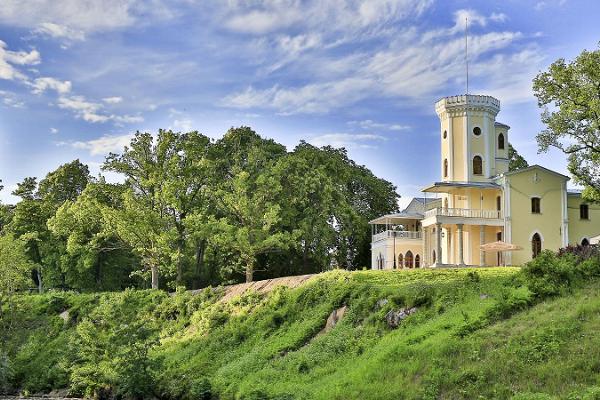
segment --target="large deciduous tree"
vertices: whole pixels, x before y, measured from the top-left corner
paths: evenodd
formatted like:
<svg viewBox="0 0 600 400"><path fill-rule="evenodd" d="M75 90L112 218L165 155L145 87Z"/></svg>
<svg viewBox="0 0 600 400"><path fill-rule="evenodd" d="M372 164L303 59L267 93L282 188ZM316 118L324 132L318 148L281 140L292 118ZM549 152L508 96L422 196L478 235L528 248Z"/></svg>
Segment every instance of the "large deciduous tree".
<svg viewBox="0 0 600 400"><path fill-rule="evenodd" d="M528 163L524 157L520 155L514 147L510 143L508 149L509 167L509 171L514 171L528 167Z"/></svg>
<svg viewBox="0 0 600 400"><path fill-rule="evenodd" d="M570 63L561 58L550 65L548 70L537 75L533 83L534 92L542 109L542 121L547 127L536 136L540 151L546 151L551 147L556 147L568 155L568 168L576 183L584 185L584 197L591 201L600 201L600 50L584 51Z"/></svg>

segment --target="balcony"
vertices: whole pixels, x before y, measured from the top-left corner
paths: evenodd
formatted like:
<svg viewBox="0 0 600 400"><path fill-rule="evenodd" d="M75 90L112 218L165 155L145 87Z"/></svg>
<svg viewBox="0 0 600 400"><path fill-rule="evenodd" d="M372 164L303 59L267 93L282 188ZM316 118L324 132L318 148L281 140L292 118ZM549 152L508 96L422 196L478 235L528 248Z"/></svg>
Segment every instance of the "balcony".
<svg viewBox="0 0 600 400"><path fill-rule="evenodd" d="M387 230L373 235L372 242L376 242L390 238L390 239L395 237L398 240L405 239L418 240L422 239L422 233L419 231L401 231Z"/></svg>
<svg viewBox="0 0 600 400"><path fill-rule="evenodd" d="M499 210L466 209L462 208L444 208L440 207L426 211L424 215L423 225L426 226L435 223L457 223L476 224L501 226L503 223L503 212Z"/></svg>

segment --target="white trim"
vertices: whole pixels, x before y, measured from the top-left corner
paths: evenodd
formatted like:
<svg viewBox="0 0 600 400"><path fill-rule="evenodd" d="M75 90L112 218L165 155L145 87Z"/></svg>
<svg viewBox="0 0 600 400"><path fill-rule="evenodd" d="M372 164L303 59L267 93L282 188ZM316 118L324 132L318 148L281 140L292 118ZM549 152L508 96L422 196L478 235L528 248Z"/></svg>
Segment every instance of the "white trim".
<svg viewBox="0 0 600 400"><path fill-rule="evenodd" d="M561 237L562 241L562 246L564 247L568 246L569 235L568 226L568 206L567 193L566 182L563 182L562 187L561 205L562 209L562 218L561 229L562 233Z"/></svg>
<svg viewBox="0 0 600 400"><path fill-rule="evenodd" d="M448 124L448 148L449 170L449 178L454 181L454 148L453 125L453 120L449 117L447 118Z"/></svg>
<svg viewBox="0 0 600 400"><path fill-rule="evenodd" d="M471 164L469 155L470 153L470 143L469 128L468 105L468 99L467 101L467 106L465 109L465 120L464 124L465 128L464 143L464 161L465 167L464 171L465 175L464 180L466 181L470 181L471 173Z"/></svg>
<svg viewBox="0 0 600 400"><path fill-rule="evenodd" d="M490 136L489 127L489 120L488 116L484 114L483 118L484 122L484 140L486 159L491 159L489 155L490 151L489 150L489 134ZM487 162L485 166L485 177L488 178L491 176L491 163Z"/></svg>
<svg viewBox="0 0 600 400"><path fill-rule="evenodd" d="M512 239L511 204L511 191L510 182L509 178L505 176L504 179L504 189L503 193L505 202L505 209L504 211L505 221L504 240L508 243L512 243ZM512 252L508 252L505 256L506 258L505 263L512 266Z"/></svg>
<svg viewBox="0 0 600 400"><path fill-rule="evenodd" d="M541 195L533 194L532 193L529 197L530 199L529 208L530 214L535 215L539 215L543 214L542 197ZM537 198L539 199L540 211L539 213L533 213L531 209L531 205L532 205L531 201L533 198Z"/></svg>
<svg viewBox="0 0 600 400"><path fill-rule="evenodd" d="M470 159L471 169L472 167L474 158L477 156L481 157L482 161L482 174L474 174L473 169L472 170L472 175L473 177L477 176L478 177L482 176L481 177L485 176L485 171L487 171L487 166L490 163L486 163L484 155L480 153L473 153ZM489 176L490 175L486 176L489 177Z"/></svg>
<svg viewBox="0 0 600 400"><path fill-rule="evenodd" d="M533 237L536 233L540 236L542 244L542 246L544 242L544 238L543 235L539 229L534 229L529 236L529 242L531 242L533 238Z"/></svg>

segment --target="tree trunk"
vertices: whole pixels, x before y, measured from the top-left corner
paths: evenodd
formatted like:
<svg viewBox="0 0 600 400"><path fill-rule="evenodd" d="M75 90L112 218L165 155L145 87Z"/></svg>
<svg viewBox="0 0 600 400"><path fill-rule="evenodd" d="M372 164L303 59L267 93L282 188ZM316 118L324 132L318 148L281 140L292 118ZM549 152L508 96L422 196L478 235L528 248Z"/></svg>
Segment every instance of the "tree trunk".
<svg viewBox="0 0 600 400"><path fill-rule="evenodd" d="M196 255L196 263L194 283L194 289L200 288L201 284L201 274L204 269L204 257L206 246L206 240L203 239L198 242L197 246Z"/></svg>
<svg viewBox="0 0 600 400"><path fill-rule="evenodd" d="M43 294L42 274L41 269L41 264L40 266L37 270L36 268L38 283L38 290L39 294Z"/></svg>
<svg viewBox="0 0 600 400"><path fill-rule="evenodd" d="M151 275L152 289L158 289L159 287L159 283L158 281L159 277L158 270L158 266L154 265L152 266L151 267Z"/></svg>
<svg viewBox="0 0 600 400"><path fill-rule="evenodd" d="M253 263L248 263L246 267L246 283L249 283L253 281L253 274L254 272Z"/></svg>
<svg viewBox="0 0 600 400"><path fill-rule="evenodd" d="M183 274L184 276L184 264L185 242L185 233L182 224L177 224L178 238L177 243L177 247L179 254L177 262L177 273L176 282L177 286L181 286L185 285L184 279Z"/></svg>

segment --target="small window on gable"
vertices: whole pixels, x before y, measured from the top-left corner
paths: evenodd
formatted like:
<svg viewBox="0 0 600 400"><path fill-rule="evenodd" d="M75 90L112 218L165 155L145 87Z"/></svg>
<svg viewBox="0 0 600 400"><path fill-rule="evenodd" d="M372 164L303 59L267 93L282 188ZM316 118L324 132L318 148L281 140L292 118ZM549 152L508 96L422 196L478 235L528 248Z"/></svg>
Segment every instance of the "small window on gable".
<svg viewBox="0 0 600 400"><path fill-rule="evenodd" d="M479 127L474 127L473 130L473 134L476 136L480 136L481 134L481 128Z"/></svg>
<svg viewBox="0 0 600 400"><path fill-rule="evenodd" d="M447 132L445 129L443 132L443 139L446 139L447 137Z"/></svg>
<svg viewBox="0 0 600 400"><path fill-rule="evenodd" d="M581 204L580 207L580 219L583 219L588 220L589 218L589 206L586 204Z"/></svg>
<svg viewBox="0 0 600 400"><path fill-rule="evenodd" d="M531 197L531 212L534 214L540 214L541 212L541 199L537 197L533 197L532 199Z"/></svg>
<svg viewBox="0 0 600 400"><path fill-rule="evenodd" d="M443 168L443 174L444 178L448 177L448 160L446 159L444 159Z"/></svg>
<svg viewBox="0 0 600 400"><path fill-rule="evenodd" d="M503 134L501 132L498 137L498 149L504 150L505 148L505 139Z"/></svg>
<svg viewBox="0 0 600 400"><path fill-rule="evenodd" d="M475 156L473 159L473 174L478 175L482 175L483 173L482 162L482 158L479 156Z"/></svg>

